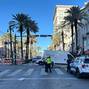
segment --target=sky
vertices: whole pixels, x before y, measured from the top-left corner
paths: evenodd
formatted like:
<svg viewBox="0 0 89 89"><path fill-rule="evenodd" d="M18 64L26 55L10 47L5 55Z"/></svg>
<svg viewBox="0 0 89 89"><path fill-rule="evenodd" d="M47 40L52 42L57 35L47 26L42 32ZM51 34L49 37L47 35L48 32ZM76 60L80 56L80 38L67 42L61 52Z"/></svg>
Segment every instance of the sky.
<svg viewBox="0 0 89 89"><path fill-rule="evenodd" d="M7 32L8 26L8 22L12 20L12 15L14 15L18 13L23 13L27 14L34 20L38 23L39 31L37 34L52 34L53 30L53 18L55 6L60 4L61 5L80 5L78 6L83 7L85 2L88 1L89 1L89 0L0 0L0 35L5 34L3 33ZM43 47L44 50L50 43L51 45L51 39L49 38L38 38L38 43L37 43L38 45Z"/></svg>

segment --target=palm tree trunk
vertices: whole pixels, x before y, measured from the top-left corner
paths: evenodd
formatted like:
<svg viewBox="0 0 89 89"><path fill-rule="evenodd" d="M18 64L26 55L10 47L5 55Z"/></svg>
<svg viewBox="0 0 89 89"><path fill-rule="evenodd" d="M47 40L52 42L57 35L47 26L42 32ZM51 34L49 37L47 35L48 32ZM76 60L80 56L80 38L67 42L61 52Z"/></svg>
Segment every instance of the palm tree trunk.
<svg viewBox="0 0 89 89"><path fill-rule="evenodd" d="M32 49L31 51L32 44L30 44L30 59L32 59Z"/></svg>
<svg viewBox="0 0 89 89"><path fill-rule="evenodd" d="M6 42L4 43L5 53L5 59L7 56L7 51Z"/></svg>
<svg viewBox="0 0 89 89"><path fill-rule="evenodd" d="M28 61L29 55L29 37L30 33L29 35L29 29L27 29L27 37L26 48L26 63Z"/></svg>
<svg viewBox="0 0 89 89"><path fill-rule="evenodd" d="M32 50L31 47L32 49L32 45L33 43L31 37L30 40L30 59L32 59Z"/></svg>
<svg viewBox="0 0 89 89"><path fill-rule="evenodd" d="M16 35L15 33L14 44L14 63L16 66Z"/></svg>
<svg viewBox="0 0 89 89"><path fill-rule="evenodd" d="M71 30L72 42L72 54L73 52L73 24L71 24Z"/></svg>
<svg viewBox="0 0 89 89"><path fill-rule="evenodd" d="M12 34L11 29L12 31L11 27L12 26L9 27L10 33L10 45L11 55L10 56L12 60L12 65L13 63L13 56L12 45Z"/></svg>
<svg viewBox="0 0 89 89"><path fill-rule="evenodd" d="M64 34L62 30L62 40L63 46L63 50L65 50L64 47L65 46L64 43Z"/></svg>
<svg viewBox="0 0 89 89"><path fill-rule="evenodd" d="M23 61L23 42L22 31L23 31L22 28L23 30L22 26L20 26L20 30L21 42L21 58Z"/></svg>
<svg viewBox="0 0 89 89"><path fill-rule="evenodd" d="M75 20L74 25L75 25L75 29L76 39L76 54L78 51L77 49L78 45L78 37L77 26L77 20Z"/></svg>

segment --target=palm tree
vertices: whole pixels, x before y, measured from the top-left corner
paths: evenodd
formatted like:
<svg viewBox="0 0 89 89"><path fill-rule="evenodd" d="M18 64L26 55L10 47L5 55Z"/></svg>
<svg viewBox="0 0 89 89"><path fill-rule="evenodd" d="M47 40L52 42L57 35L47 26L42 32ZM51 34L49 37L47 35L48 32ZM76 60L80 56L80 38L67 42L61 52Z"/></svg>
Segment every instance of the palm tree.
<svg viewBox="0 0 89 89"><path fill-rule="evenodd" d="M27 18L27 16L26 15L22 13L17 13L19 14L13 15L13 21L12 22L15 27L18 28L18 32L20 32L21 42L21 58L23 61L23 41L22 34L24 30L24 25L25 21Z"/></svg>
<svg viewBox="0 0 89 89"><path fill-rule="evenodd" d="M67 15L69 16L65 16L64 19L64 20L61 27L63 28L67 26L67 27L70 26L71 26L71 31L72 43L72 54L73 52L73 20L71 15Z"/></svg>
<svg viewBox="0 0 89 89"><path fill-rule="evenodd" d="M30 41L29 37L31 37L31 36L30 32L34 32L34 33L38 32L38 28L37 23L34 22L36 21L31 20L31 18L27 16L27 20L25 22L25 27L27 35L26 50L26 61L28 61L29 51L29 39ZM30 53L30 58L31 56L31 51ZM32 44L31 42L30 45ZM31 49L31 48L30 47L30 49Z"/></svg>
<svg viewBox="0 0 89 89"><path fill-rule="evenodd" d="M87 18L87 14L85 13L84 12L84 11L79 8L80 7L74 6L72 7L68 10L67 11L66 13L68 13L68 15L71 19L72 17L73 22L72 22L75 28L75 32L76 42L76 52L77 54L78 41L78 34L77 29L79 24L80 27L83 26L82 20L85 19L83 20L87 20L86 16Z"/></svg>

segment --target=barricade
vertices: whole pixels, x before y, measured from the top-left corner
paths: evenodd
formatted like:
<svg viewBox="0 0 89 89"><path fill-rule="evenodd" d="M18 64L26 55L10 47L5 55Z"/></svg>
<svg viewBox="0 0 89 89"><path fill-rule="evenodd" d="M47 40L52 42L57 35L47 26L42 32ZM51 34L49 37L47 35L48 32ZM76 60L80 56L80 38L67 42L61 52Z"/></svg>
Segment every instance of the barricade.
<svg viewBox="0 0 89 89"><path fill-rule="evenodd" d="M4 59L3 65L4 64L12 64L12 60L10 59Z"/></svg>
<svg viewBox="0 0 89 89"><path fill-rule="evenodd" d="M21 59L16 59L16 64L23 64L25 62Z"/></svg>
<svg viewBox="0 0 89 89"><path fill-rule="evenodd" d="M12 64L12 59L8 58L3 58L2 62L1 60L0 63L1 64ZM16 64L23 64L25 62L20 59L16 59Z"/></svg>
<svg viewBox="0 0 89 89"><path fill-rule="evenodd" d="M2 64L2 61L0 61L0 64Z"/></svg>

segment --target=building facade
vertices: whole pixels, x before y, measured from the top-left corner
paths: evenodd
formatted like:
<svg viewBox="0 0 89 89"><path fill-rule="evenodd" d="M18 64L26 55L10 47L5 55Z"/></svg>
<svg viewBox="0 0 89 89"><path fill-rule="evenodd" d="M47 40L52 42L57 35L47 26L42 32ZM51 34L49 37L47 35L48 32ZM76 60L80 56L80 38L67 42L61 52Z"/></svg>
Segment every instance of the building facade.
<svg viewBox="0 0 89 89"><path fill-rule="evenodd" d="M61 50L70 51L71 53L72 48L71 50L72 39L71 34L71 30L70 26L67 26L63 28L61 28L61 26L64 20L64 17L68 15L69 14L65 13L66 11L72 7L74 6L68 5L56 5L55 11L53 19L53 30L54 28L53 33L53 37L52 41L53 39L54 50ZM78 26L78 52L79 54L84 52L85 53L89 54L89 2L87 2L83 8L80 9L83 11L87 14L86 20L83 19L82 21L83 25L82 27ZM76 44L75 33L74 31L73 42L73 51L76 52Z"/></svg>
<svg viewBox="0 0 89 89"><path fill-rule="evenodd" d="M53 39L54 49L57 50L63 50L67 51L71 50L71 30L69 26L67 26L63 28L61 26L64 20L64 17L68 15L68 14L65 12L73 6L69 5L56 5L56 6L53 19L53 30L54 28L53 33Z"/></svg>
<svg viewBox="0 0 89 89"><path fill-rule="evenodd" d="M87 18L86 16L87 20L82 20L83 26L84 27L78 27L78 45L80 49L80 52L83 53L84 52L89 54L89 15L88 17L89 13L89 2L85 3L85 6L82 8L81 9L87 14Z"/></svg>

